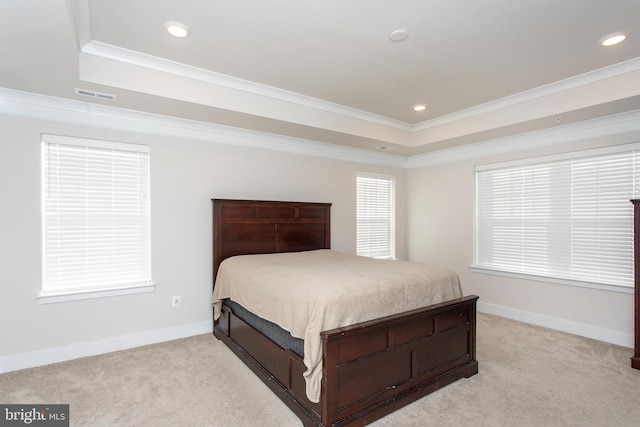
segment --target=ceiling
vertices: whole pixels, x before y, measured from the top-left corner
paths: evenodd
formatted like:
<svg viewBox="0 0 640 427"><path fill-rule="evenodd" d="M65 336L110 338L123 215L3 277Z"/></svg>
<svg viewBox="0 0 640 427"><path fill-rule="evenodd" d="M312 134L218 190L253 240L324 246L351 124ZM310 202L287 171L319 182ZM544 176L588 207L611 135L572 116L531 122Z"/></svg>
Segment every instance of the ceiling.
<svg viewBox="0 0 640 427"><path fill-rule="evenodd" d="M1 46L0 87L268 133L306 140L374 150L386 147L390 153L407 156L628 111L640 109L640 5L638 0L342 0L303 1L299 0L161 0L0 0ZM165 32L166 21L180 21L190 28L190 36L179 40ZM598 43L603 36L617 31L629 34L624 43L606 48ZM83 97L74 93L77 88L114 95L115 101ZM401 42L392 41L389 34L402 28L409 36ZM418 103L428 107L420 113L411 108Z"/></svg>

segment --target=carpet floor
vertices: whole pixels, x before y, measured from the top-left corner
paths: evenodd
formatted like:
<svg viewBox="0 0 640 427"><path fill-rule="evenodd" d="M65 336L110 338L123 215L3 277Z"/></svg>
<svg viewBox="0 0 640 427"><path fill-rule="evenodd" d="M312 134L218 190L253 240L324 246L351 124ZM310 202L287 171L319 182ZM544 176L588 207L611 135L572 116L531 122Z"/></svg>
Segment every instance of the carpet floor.
<svg viewBox="0 0 640 427"><path fill-rule="evenodd" d="M460 380L373 423L375 427L408 426L515 426L615 426L640 426L640 370L630 369L630 349L480 313L478 317L477 351L480 373L470 378ZM70 403L70 425L75 426L301 426L297 417L220 342L208 334L163 343L4 374L0 375L0 403L45 404Z"/></svg>

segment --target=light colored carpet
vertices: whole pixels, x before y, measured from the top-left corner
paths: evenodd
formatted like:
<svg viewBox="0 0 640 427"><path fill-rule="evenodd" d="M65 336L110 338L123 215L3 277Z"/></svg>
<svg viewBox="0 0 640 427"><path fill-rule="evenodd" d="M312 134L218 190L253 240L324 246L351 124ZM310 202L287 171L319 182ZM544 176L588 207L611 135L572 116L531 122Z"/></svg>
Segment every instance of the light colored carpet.
<svg viewBox="0 0 640 427"><path fill-rule="evenodd" d="M630 349L616 346L484 314L478 314L478 355L480 374L461 380L377 421L374 426L582 426L640 426L640 371L629 368ZM210 334L0 375L0 403L70 403L71 426L301 426L299 420L220 342Z"/></svg>

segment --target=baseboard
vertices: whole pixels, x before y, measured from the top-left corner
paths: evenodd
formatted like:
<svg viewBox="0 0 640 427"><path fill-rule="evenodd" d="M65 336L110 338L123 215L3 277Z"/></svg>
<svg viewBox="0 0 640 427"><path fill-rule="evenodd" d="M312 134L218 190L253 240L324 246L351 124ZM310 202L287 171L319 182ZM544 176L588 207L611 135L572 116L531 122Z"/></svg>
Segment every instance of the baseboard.
<svg viewBox="0 0 640 427"><path fill-rule="evenodd" d="M191 324L143 332L106 339L73 344L65 346L3 356L0 356L0 373L8 372L40 366L137 347L207 333L212 333L213 326L211 321L205 321ZM479 312L490 314L590 338L626 347L633 348L634 339L633 335L594 326L510 308L478 301L477 308Z"/></svg>
<svg viewBox="0 0 640 427"><path fill-rule="evenodd" d="M161 329L147 331L105 339L72 344L65 346L51 348L3 356L0 356L0 373L8 372L56 363L84 357L98 355L126 349L208 333L212 333L213 327L212 320Z"/></svg>
<svg viewBox="0 0 640 427"><path fill-rule="evenodd" d="M476 309L480 312L495 315L523 322L585 337L618 345L631 348L633 347L634 339L633 335L617 331L552 317L491 304L478 301Z"/></svg>

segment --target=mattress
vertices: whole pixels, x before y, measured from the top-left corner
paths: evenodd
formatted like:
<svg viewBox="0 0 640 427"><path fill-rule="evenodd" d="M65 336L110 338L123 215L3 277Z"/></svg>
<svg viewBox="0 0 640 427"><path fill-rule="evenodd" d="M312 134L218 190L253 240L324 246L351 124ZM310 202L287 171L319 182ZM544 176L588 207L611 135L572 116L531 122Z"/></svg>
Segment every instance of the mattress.
<svg viewBox="0 0 640 427"><path fill-rule="evenodd" d="M222 303L229 307L237 317L267 337L272 341L285 350L289 349L300 356L304 358L304 343L302 339L292 337L290 333L284 330L274 323L261 318L243 307L239 304L226 298Z"/></svg>

